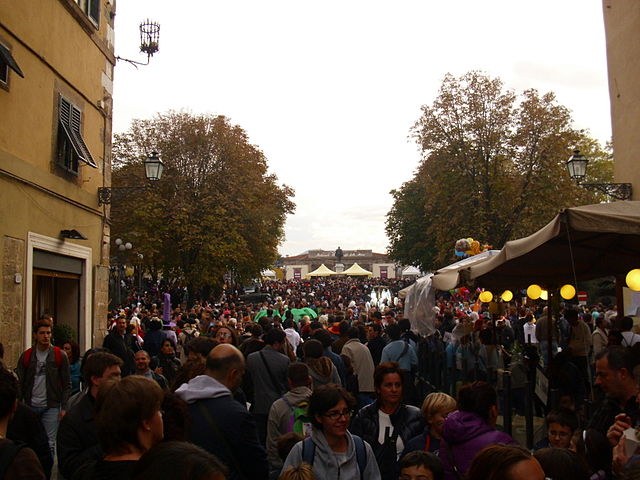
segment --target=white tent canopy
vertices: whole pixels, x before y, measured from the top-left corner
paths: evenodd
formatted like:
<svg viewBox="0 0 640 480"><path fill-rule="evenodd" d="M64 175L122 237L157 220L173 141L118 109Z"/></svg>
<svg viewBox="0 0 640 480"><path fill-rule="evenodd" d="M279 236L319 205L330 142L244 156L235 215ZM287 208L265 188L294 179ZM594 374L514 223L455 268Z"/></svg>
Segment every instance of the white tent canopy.
<svg viewBox="0 0 640 480"><path fill-rule="evenodd" d="M272 269L262 270L261 275L263 277L272 278L276 277L276 274Z"/></svg>
<svg viewBox="0 0 640 480"><path fill-rule="evenodd" d="M417 268L413 266L408 266L402 270L401 275L402 276L417 276L421 275L421 271Z"/></svg>
<svg viewBox="0 0 640 480"><path fill-rule="evenodd" d="M325 276L329 276L337 274L323 264L320 264L322 265L315 270L309 273L307 276L312 277L321 276L319 277Z"/></svg>
<svg viewBox="0 0 640 480"><path fill-rule="evenodd" d="M372 272L366 270L360 266L356 263L354 263L350 268L340 273L341 275L354 276L372 276Z"/></svg>
<svg viewBox="0 0 640 480"><path fill-rule="evenodd" d="M437 290L447 291L457 287L460 283L460 276L461 272L468 269L472 266L485 262L500 252L499 250L489 250L456 262L440 269L436 271L433 277L433 285Z"/></svg>

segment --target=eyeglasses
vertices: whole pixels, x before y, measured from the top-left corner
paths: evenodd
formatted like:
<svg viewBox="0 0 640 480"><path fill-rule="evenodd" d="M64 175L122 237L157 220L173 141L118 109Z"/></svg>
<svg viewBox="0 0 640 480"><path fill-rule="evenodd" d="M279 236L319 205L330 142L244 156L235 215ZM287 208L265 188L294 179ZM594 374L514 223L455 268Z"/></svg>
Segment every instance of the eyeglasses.
<svg viewBox="0 0 640 480"><path fill-rule="evenodd" d="M346 410L342 411L334 411L326 413L322 416L324 416L332 420L336 420L340 418L341 417L347 418L347 419L351 417L353 413L352 410Z"/></svg>
<svg viewBox="0 0 640 480"><path fill-rule="evenodd" d="M230 333L226 332L219 332L215 335L218 337L227 338L231 338L232 335Z"/></svg>

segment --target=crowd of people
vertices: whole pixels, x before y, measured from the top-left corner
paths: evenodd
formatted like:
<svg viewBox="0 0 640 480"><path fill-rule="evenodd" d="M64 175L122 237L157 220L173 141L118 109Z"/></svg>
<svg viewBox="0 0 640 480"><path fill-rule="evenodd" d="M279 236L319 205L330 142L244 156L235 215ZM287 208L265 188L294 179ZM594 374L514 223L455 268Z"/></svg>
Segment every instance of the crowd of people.
<svg viewBox="0 0 640 480"><path fill-rule="evenodd" d="M135 293L109 316L107 333L101 346L81 353L75 341L57 342L51 337L54 318L45 316L33 324L34 346L21 354L14 372L0 368L0 478L50 478L55 458L59 477L67 480L96 478L271 479L433 479L640 479L638 453L640 413L640 336L633 331L633 320L601 305L580 309L564 305L557 320L544 306L511 304L502 311L491 311L473 298L439 297L433 310L435 333L425 337L412 330L396 292L407 284L403 280L325 279L265 281L251 297L238 288L227 289L217 301L197 300L187 306L183 289L172 287L170 296L160 288L142 295ZM545 430L535 444L525 448L499 426L507 404L516 414L522 411L523 385L544 372L550 385L547 402L537 402L536 408L545 415ZM512 384L509 389L499 382L501 369L511 369Z"/></svg>

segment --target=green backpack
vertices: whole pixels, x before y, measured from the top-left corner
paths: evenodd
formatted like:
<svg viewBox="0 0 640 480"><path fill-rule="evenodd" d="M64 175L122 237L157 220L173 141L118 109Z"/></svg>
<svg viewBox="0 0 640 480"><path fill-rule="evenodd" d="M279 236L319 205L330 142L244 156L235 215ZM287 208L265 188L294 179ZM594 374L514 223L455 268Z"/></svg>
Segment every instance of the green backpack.
<svg viewBox="0 0 640 480"><path fill-rule="evenodd" d="M289 401L284 394L281 398L282 398L291 410L291 415L288 424L286 433L293 432L304 436L305 438L310 436L312 428L312 424L311 419L308 414L308 408L309 404L308 400L302 400L295 405L289 402Z"/></svg>

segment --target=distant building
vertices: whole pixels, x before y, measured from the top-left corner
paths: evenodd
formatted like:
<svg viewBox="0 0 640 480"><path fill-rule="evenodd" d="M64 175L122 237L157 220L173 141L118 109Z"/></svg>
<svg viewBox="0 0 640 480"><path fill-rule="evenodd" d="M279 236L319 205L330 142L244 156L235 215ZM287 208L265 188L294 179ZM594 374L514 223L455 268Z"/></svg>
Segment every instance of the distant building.
<svg viewBox="0 0 640 480"><path fill-rule="evenodd" d="M286 279L300 279L304 278L311 272L319 267L323 264L335 272L337 261L335 254L335 250L310 250L302 254L285 257L283 261ZM371 250L343 250L343 255L341 262L346 270L356 263L366 270L372 272L374 278L396 278L396 265L390 260L386 254L376 253Z"/></svg>
<svg viewBox="0 0 640 480"><path fill-rule="evenodd" d="M105 326L108 300L108 262L109 232L108 211L98 205L97 191L99 187L110 185L111 165L112 81L115 62L113 40L114 2L95 0L45 0L41 1L0 1L0 259L0 331L8 365L14 366L20 352L32 344L32 323L44 313L52 314L56 322L73 328L82 351L88 349Z"/></svg>
<svg viewBox="0 0 640 480"><path fill-rule="evenodd" d="M632 200L640 200L640 170L638 166L638 154L640 147L640 86L638 80L640 76L640 7L640 2L636 0L603 0L603 12L606 38L606 42L614 156L614 182L631 183L633 188Z"/></svg>

